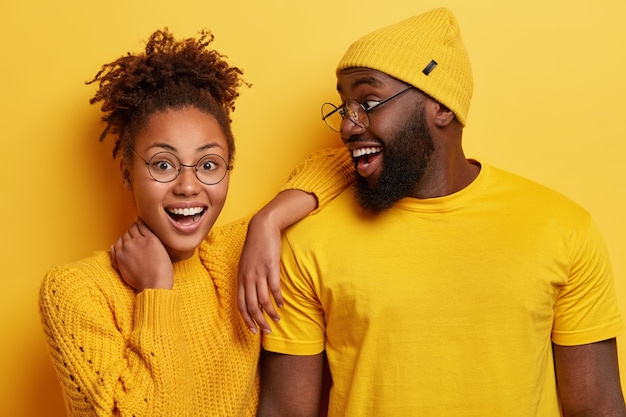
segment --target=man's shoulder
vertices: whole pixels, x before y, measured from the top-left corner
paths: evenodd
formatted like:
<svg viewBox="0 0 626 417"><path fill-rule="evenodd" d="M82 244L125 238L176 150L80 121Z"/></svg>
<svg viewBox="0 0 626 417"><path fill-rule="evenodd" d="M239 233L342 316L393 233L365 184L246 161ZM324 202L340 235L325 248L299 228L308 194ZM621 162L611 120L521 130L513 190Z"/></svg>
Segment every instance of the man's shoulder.
<svg viewBox="0 0 626 417"><path fill-rule="evenodd" d="M513 204L519 205L522 207L536 207L551 212L559 211L561 214L568 213L575 216L587 216L590 214L581 205L561 192L536 180L505 170L493 166L485 165L489 171L489 182L488 189L500 196L507 199ZM486 195L491 195L488 191Z"/></svg>
<svg viewBox="0 0 626 417"><path fill-rule="evenodd" d="M308 216L286 229L285 234L293 236L300 233L304 233L308 235L315 235L328 228L332 229L341 228L346 216L351 216L355 210L359 210L358 205L355 200L353 187L349 187L331 201L321 210L314 214Z"/></svg>

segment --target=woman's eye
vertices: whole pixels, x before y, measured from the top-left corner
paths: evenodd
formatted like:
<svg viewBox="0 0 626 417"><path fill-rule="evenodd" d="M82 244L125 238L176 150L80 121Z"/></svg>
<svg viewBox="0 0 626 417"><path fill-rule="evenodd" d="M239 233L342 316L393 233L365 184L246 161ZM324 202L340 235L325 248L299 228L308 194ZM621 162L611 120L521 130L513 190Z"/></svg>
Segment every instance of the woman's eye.
<svg viewBox="0 0 626 417"><path fill-rule="evenodd" d="M159 171L165 171L175 169L173 164L169 161L161 160L163 161L156 161L152 163L153 168Z"/></svg>
<svg viewBox="0 0 626 417"><path fill-rule="evenodd" d="M216 169L218 165L217 164L216 162L212 161L203 161L200 166L200 169L204 171L211 171Z"/></svg>

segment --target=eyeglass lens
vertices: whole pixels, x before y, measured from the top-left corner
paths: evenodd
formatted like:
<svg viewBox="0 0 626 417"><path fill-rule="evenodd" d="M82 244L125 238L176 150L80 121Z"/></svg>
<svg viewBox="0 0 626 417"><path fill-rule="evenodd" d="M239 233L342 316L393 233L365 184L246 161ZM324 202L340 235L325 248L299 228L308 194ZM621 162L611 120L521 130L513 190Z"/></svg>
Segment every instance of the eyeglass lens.
<svg viewBox="0 0 626 417"><path fill-rule="evenodd" d="M225 160L221 156L214 154L208 154L204 156L194 165L185 165L181 163L177 156L169 152L159 152L152 156L147 163L149 172L153 179L159 182L170 182L177 178L184 167L193 168L196 176L202 183L209 185L217 184L224 178L229 167Z"/></svg>
<svg viewBox="0 0 626 417"><path fill-rule="evenodd" d="M369 127L369 119L368 112L372 111L387 102L395 98L414 87L410 85L404 89L383 100L379 101L372 105L367 107L355 99L347 99L344 104L338 107L330 103L324 103L321 108L322 114L322 119L332 130L340 132L343 120L348 117L351 122L364 129Z"/></svg>
<svg viewBox="0 0 626 417"><path fill-rule="evenodd" d="M347 116L351 122L362 128L367 128L369 125L369 118L367 113L359 102L353 99L348 99L342 106L338 107L330 103L324 103L322 107L322 113L323 119L332 130L339 132L341 128L342 122Z"/></svg>

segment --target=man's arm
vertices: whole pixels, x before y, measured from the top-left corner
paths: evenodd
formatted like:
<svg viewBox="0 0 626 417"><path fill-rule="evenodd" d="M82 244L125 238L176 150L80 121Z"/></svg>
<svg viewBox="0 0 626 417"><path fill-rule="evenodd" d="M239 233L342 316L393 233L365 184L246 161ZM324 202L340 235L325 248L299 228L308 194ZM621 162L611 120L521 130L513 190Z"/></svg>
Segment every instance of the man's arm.
<svg viewBox="0 0 626 417"><path fill-rule="evenodd" d="M626 417L626 408L620 384L620 380L617 355L616 341L614 338L605 341L577 346L562 346L553 344L558 391L564 417L581 417L586 416L601 417Z"/></svg>
<svg viewBox="0 0 626 417"><path fill-rule="evenodd" d="M261 358L261 387L259 409L256 417L319 417L324 359L324 353L311 356L296 356L280 354L263 351Z"/></svg>

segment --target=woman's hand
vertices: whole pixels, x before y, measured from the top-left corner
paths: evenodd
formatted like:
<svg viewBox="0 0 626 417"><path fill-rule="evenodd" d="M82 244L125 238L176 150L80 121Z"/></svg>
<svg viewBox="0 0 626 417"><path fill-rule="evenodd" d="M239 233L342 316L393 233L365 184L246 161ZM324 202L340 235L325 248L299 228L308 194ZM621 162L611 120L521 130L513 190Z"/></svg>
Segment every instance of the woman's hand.
<svg viewBox="0 0 626 417"><path fill-rule="evenodd" d="M280 318L271 301L272 295L278 307L282 307L283 303L280 286L280 273L281 234L284 229L305 217L317 208L317 199L314 194L295 189L289 189L281 192L265 206L253 217L248 226L248 232L240 260L238 276L238 308L246 324L253 333L257 333L257 324L264 333L270 333L271 329L264 316L263 311L273 320L277 322Z"/></svg>
<svg viewBox="0 0 626 417"><path fill-rule="evenodd" d="M170 258L165 248L159 239L139 218L110 248L112 264L120 273L124 281L139 292L149 288L171 289L173 285L173 266Z"/></svg>
<svg viewBox="0 0 626 417"><path fill-rule="evenodd" d="M279 317L270 298L270 291L278 306L282 307L283 301L280 289L279 266L281 247L281 229L266 216L253 216L249 224L247 235L240 260L238 276L238 306L245 323L253 333L257 333L257 323L263 333L269 333L271 329L264 316L264 310L272 320L279 321Z"/></svg>

